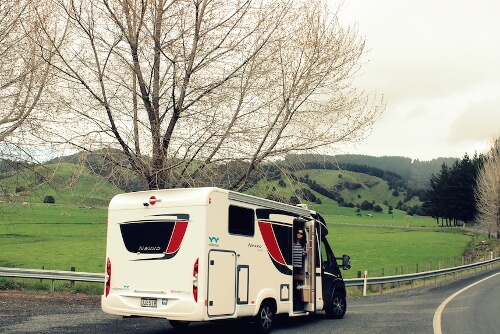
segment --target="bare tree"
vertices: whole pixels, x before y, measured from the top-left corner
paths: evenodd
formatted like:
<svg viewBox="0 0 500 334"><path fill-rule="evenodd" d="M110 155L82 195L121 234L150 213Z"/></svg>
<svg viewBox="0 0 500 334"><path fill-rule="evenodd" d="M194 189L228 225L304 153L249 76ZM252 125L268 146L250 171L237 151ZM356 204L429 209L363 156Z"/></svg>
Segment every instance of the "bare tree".
<svg viewBox="0 0 500 334"><path fill-rule="evenodd" d="M57 57L47 60L66 81L58 96L60 112L51 124L46 124L40 137L50 138L52 143L69 143L78 149L90 152L99 151L105 158L125 170L129 169L141 177L150 189L212 184L240 190L249 182L250 174L262 163L288 154L328 147L336 143L353 142L364 139L384 108L383 101L353 87L352 80L360 66L359 59L364 50L364 41L355 29L340 26L337 12L331 12L325 1L275 0L244 0L232 1L210 0L58 0L64 17L68 19L67 36L74 43L59 48L56 38L49 47L57 50ZM125 160L114 154L116 148ZM47 38L51 37L51 31L46 31Z"/></svg>
<svg viewBox="0 0 500 334"><path fill-rule="evenodd" d="M478 211L478 221L487 228L489 235L500 239L500 138L497 138L494 143L490 151L486 156L483 166L478 175L475 192Z"/></svg>
<svg viewBox="0 0 500 334"><path fill-rule="evenodd" d="M0 142L4 142L7 138L20 129L21 125L27 121L40 105L44 93L50 76L50 66L40 56L39 41L34 41L41 34L40 23L49 26L49 17L47 8L42 6L36 11L37 4L31 0L5 0L0 3L0 56L2 60L0 64ZM40 9L45 8L45 12Z"/></svg>

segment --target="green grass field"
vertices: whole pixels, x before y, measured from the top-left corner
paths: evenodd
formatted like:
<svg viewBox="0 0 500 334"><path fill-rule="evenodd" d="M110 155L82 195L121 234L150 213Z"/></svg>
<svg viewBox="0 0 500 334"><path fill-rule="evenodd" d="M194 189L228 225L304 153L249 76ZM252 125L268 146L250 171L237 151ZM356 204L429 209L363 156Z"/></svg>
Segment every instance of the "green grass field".
<svg viewBox="0 0 500 334"><path fill-rule="evenodd" d="M0 203L0 266L62 270L70 270L73 266L77 271L96 272L103 272L105 259L106 217L107 213L106 208L81 208L55 204L25 205L13 205ZM465 248L472 242L473 236L458 228L434 228L435 220L403 216L391 218L381 214L372 218L364 217L326 215L330 233L328 238L337 257L348 253L352 261L352 269L343 273L346 278L356 277L358 271L368 271L370 276L380 276L383 268L385 275L398 275L403 266L403 273L415 271L417 264L422 271L430 266L436 270L442 261L460 258ZM421 228L428 225L433 227Z"/></svg>
<svg viewBox="0 0 500 334"><path fill-rule="evenodd" d="M338 258L343 254L349 254L351 258L351 269L343 272L345 278L355 278L358 271L367 271L370 277L381 276L383 271L385 276L395 275L415 272L418 266L419 271L432 269L436 270L441 264L448 267L453 266L453 259L460 260L464 250L473 240L472 236L464 233L452 233L448 230L442 231L435 230L399 228L373 227L329 224L329 234L328 239Z"/></svg>
<svg viewBox="0 0 500 334"><path fill-rule="evenodd" d="M78 271L103 272L105 245L106 223L107 210L103 208L81 208L58 205L42 204L34 206L30 205L13 205L0 203L0 266L16 267L37 269L70 270L72 266Z"/></svg>

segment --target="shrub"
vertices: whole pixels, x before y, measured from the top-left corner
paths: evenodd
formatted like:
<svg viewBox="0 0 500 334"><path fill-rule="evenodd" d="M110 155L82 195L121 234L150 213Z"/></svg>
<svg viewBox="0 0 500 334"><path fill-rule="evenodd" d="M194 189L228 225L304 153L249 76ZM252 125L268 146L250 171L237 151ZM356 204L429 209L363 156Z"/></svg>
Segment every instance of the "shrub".
<svg viewBox="0 0 500 334"><path fill-rule="evenodd" d="M296 196L291 196L289 201L291 205L292 204L293 205L300 204L300 201L298 197Z"/></svg>
<svg viewBox="0 0 500 334"><path fill-rule="evenodd" d="M48 196L45 197L43 202L45 203L54 204L55 202L55 200L53 196L48 195Z"/></svg>

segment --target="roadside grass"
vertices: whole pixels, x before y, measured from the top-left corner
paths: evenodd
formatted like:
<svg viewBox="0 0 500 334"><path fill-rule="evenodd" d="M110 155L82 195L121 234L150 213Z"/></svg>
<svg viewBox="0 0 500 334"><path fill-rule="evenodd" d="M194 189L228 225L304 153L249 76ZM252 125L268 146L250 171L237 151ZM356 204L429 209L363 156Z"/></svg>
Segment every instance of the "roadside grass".
<svg viewBox="0 0 500 334"><path fill-rule="evenodd" d="M51 291L51 281L49 280L28 279L16 278L6 278L0 277L0 290L15 290L19 291L23 290L30 291ZM94 282L80 282L58 281L54 281L54 291L90 295L101 295L103 292L103 284Z"/></svg>

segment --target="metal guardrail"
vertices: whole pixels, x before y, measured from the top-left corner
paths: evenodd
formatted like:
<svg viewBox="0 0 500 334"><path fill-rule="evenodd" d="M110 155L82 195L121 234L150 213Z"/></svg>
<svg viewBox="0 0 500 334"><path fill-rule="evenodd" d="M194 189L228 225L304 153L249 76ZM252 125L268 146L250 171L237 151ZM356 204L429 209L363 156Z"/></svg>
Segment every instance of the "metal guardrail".
<svg viewBox="0 0 500 334"><path fill-rule="evenodd" d="M496 263L500 263L500 257L498 257L493 259L465 265L443 269L423 272L392 276L374 277L367 277L365 271L365 277L361 278L349 279L344 279L346 287L353 286L358 286L363 287L363 296L366 296L366 289L368 285L396 283L430 278L445 275L457 273L486 266L490 266Z"/></svg>
<svg viewBox="0 0 500 334"><path fill-rule="evenodd" d="M366 295L366 289L367 285L394 283L424 279L444 275L451 274L494 264L500 262L500 257L497 258L466 265L438 270L423 272L401 275L377 277L369 277L350 279L344 280L347 287L358 286L364 288L364 295ZM47 279L51 280L51 291L54 291L54 281L59 280L74 281L93 282L104 283L105 277L104 273L79 272L69 271L43 270L14 268L0 267L0 277L34 278L35 279Z"/></svg>
<svg viewBox="0 0 500 334"><path fill-rule="evenodd" d="M34 278L37 279L47 279L51 280L51 291L54 292L54 282L57 280L75 281L90 282L95 282L104 283L105 277L105 273L96 273L84 272L66 271L46 270L28 269L16 268L0 267L0 277Z"/></svg>

